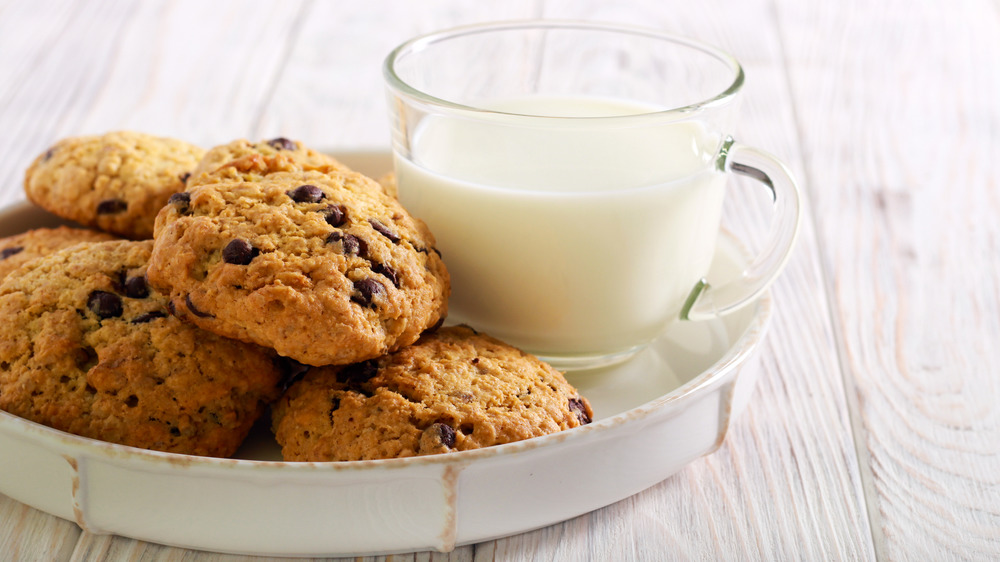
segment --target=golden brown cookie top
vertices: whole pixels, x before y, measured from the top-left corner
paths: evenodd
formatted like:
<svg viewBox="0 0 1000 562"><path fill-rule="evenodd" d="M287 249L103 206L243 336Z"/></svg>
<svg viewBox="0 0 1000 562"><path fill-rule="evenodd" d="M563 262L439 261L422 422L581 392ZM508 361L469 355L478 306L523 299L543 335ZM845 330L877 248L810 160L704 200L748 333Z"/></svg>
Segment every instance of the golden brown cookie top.
<svg viewBox="0 0 1000 562"><path fill-rule="evenodd" d="M384 357L344 367L311 368L273 407L273 428L286 461L342 461L405 457L466 450L508 443L589 424L593 415L589 402L572 387L560 373L537 358L465 326L443 328L422 337L417 343Z"/></svg>
<svg viewBox="0 0 1000 562"><path fill-rule="evenodd" d="M235 451L268 402L278 397L282 374L267 350L207 333L168 314L168 300L147 285L144 274L153 242L114 241L79 244L36 260L8 275L0 287L0 408L27 419L78 435L137 447L197 455L228 456Z"/></svg>
<svg viewBox="0 0 1000 562"><path fill-rule="evenodd" d="M209 331L276 349L280 354L310 365L346 364L376 357L414 342L422 332L445 317L450 284L447 271L434 245L434 238L422 222L412 217L397 201L373 187L374 181L351 171L275 172L260 180L196 185L173 198L157 219L155 244L149 270L149 281L169 295L177 314Z"/></svg>
<svg viewBox="0 0 1000 562"><path fill-rule="evenodd" d="M0 239L0 282L9 273L24 264L36 258L45 256L64 248L83 242L97 242L114 240L118 238L110 234L94 230L61 226L54 228L40 228Z"/></svg>
<svg viewBox="0 0 1000 562"><path fill-rule="evenodd" d="M244 139L235 140L227 144L214 147L207 152L194 170L189 181L189 186L230 181L256 181L274 173L312 171L320 172L345 171L349 169L332 157L305 146L302 142L281 137L254 143Z"/></svg>
<svg viewBox="0 0 1000 562"><path fill-rule="evenodd" d="M185 181L204 154L204 150L184 141L129 131L122 131L93 136L84 136L62 139L35 159L26 172L24 187L28 198L34 203L63 218L127 238L144 239L151 237L155 216L171 195L184 189Z"/></svg>
<svg viewBox="0 0 1000 562"><path fill-rule="evenodd" d="M377 178L377 181L385 193L391 197L398 198L398 184L395 172L388 172Z"/></svg>

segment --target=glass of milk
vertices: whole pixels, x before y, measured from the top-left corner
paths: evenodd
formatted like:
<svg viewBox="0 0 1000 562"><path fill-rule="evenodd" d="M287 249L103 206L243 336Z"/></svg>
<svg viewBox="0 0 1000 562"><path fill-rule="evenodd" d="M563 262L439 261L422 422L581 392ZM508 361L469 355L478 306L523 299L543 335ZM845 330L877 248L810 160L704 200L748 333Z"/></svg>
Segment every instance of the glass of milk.
<svg viewBox="0 0 1000 562"><path fill-rule="evenodd" d="M766 153L737 143L729 136L745 75L736 59L712 47L657 31L599 23L540 20L473 25L420 36L397 47L386 59L384 69L392 127L395 170L401 203L430 226L452 278L449 318L516 345L562 369L590 368L623 361L652 342L675 320L713 318L753 301L781 271L798 231L800 208L797 186L784 165ZM703 279L713 259L729 172L756 178L773 196L775 210L767 243L739 278L716 288Z"/></svg>

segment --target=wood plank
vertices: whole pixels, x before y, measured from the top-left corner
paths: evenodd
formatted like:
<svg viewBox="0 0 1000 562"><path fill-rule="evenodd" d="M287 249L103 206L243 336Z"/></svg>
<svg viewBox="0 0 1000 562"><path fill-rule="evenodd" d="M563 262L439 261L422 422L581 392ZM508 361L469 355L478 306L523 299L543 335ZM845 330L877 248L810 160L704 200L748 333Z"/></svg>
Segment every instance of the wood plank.
<svg viewBox="0 0 1000 562"><path fill-rule="evenodd" d="M841 337L840 349L863 430L859 436L870 456L866 477L872 482L871 513L884 557L902 560L982 560L1000 557L1000 380L996 375L1000 360L1000 309L998 161L1000 154L1000 41L1000 13L995 2L977 1L942 4L927 2L843 2L836 5L779 0L777 9L815 205L822 256Z"/></svg>
<svg viewBox="0 0 1000 562"><path fill-rule="evenodd" d="M296 33L294 46L283 69L274 86L274 93L254 134L258 139L284 134L328 151L387 149L390 145L389 123L386 114L382 75L382 62L392 49L407 39L444 28L487 20L536 18L540 9L539 0L521 0L498 3L458 3L448 0L439 0L411 4L390 0L370 0L362 3L313 2Z"/></svg>
<svg viewBox="0 0 1000 562"><path fill-rule="evenodd" d="M113 56L106 62L86 61L104 75L99 89L84 107L76 130L101 132L110 128L129 128L175 137L210 146L249 135L260 118L274 82L282 69L306 4L300 0L249 4L235 0L204 2L186 0L133 3L135 14L121 30Z"/></svg>
<svg viewBox="0 0 1000 562"><path fill-rule="evenodd" d="M67 560L72 553L81 530L74 524L31 508L0 493L0 541L2 556L4 560Z"/></svg>

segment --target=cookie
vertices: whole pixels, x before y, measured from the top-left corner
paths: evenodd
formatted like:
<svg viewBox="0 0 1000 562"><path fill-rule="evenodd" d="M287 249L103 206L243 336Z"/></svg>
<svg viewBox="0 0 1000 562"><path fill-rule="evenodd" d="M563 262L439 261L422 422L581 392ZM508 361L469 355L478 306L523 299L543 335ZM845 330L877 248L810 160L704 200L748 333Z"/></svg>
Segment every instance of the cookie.
<svg viewBox="0 0 1000 562"><path fill-rule="evenodd" d="M232 341L196 328L168 314L168 300L147 285L144 276L152 241L114 241L79 244L33 261L8 275L0 286L0 409L59 430L104 441L175 453L224 457L232 455L268 404L279 396L283 375L270 352L253 345Z"/></svg>
<svg viewBox="0 0 1000 562"><path fill-rule="evenodd" d="M184 189L186 179L204 154L204 150L183 141L134 132L122 131L96 136L86 136L62 139L35 159L26 172L24 186L27 197L34 203L63 218L127 238L146 239L151 237L156 214L172 194Z"/></svg>
<svg viewBox="0 0 1000 562"><path fill-rule="evenodd" d="M430 231L394 200L372 186L375 181L351 171L274 173L259 181L197 185L173 198L157 218L155 245L148 272L150 282L169 296L177 314L208 331L275 349L280 354L309 365L348 364L376 357L414 342L424 330L439 323L446 315L450 281Z"/></svg>
<svg viewBox="0 0 1000 562"><path fill-rule="evenodd" d="M280 137L274 139L253 143L244 139L233 141L225 145L214 147L207 152L192 172L188 185L192 186L229 181L257 181L273 173L311 171L325 172L349 170L334 158L307 147L301 142Z"/></svg>
<svg viewBox="0 0 1000 562"><path fill-rule="evenodd" d="M398 198L398 186L396 176L394 172L388 172L377 178L377 181L385 193L395 198Z"/></svg>
<svg viewBox="0 0 1000 562"><path fill-rule="evenodd" d="M9 273L24 264L36 258L48 255L58 250L83 242L95 242L115 240L115 236L99 231L62 226L55 228L40 228L4 238L0 238L0 282Z"/></svg>
<svg viewBox="0 0 1000 562"><path fill-rule="evenodd" d="M310 368L272 408L272 427L286 461L343 461L408 457L474 449L518 441L588 424L594 415L588 401L573 388L558 371L534 357L465 326L442 328L421 338L416 344L384 357L344 367Z"/></svg>

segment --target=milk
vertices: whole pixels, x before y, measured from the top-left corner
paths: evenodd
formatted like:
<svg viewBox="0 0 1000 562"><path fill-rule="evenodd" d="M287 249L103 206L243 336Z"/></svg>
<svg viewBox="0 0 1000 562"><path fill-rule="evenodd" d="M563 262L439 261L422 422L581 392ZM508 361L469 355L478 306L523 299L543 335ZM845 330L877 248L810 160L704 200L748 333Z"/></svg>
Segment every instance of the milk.
<svg viewBox="0 0 1000 562"><path fill-rule="evenodd" d="M657 123L650 118L588 119L650 112L649 106L602 98L532 97L491 102L489 108L497 112L468 119L426 117L412 134L408 155L395 154L400 201L431 228L453 280L449 317L549 359L620 352L651 340L675 317L691 289L706 272L713 256L722 204L725 177L714 165L720 139L707 133L702 125L690 121ZM526 119L509 113L572 117L578 119Z"/></svg>

